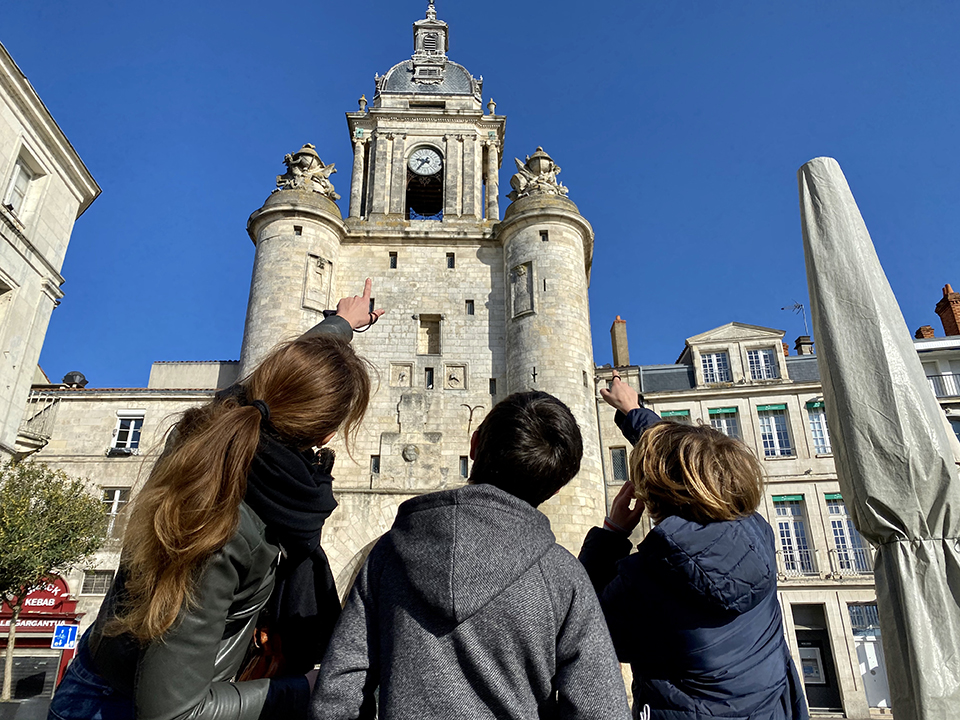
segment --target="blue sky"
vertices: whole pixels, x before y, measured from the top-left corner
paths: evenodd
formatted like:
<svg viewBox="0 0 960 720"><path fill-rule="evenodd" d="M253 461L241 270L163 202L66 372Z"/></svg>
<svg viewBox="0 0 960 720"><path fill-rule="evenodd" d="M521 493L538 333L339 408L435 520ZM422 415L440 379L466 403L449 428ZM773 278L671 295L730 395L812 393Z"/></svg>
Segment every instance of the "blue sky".
<svg viewBox="0 0 960 720"><path fill-rule="evenodd" d="M731 321L784 329L789 342L804 332L801 317L779 308L807 300L796 179L797 168L813 157L827 154L840 160L911 331L926 323L943 333L933 309L946 282L960 287L960 93L959 4L945 1L741 2L488 0L479 4L438 0L438 16L452 26L449 57L485 79L484 93L508 119L501 185L506 188L514 163L541 144L563 168L560 178L597 233L590 299L596 362L611 362L609 329L616 314L626 319L634 364L672 363L686 338ZM423 16L427 0L356 2L127 2L38 0L4 7L0 37L99 181L104 193L77 223L63 270L65 298L52 317L40 363L54 381L76 368L98 387L144 386L153 360L238 358L254 251L245 231L246 219L270 194L284 154L312 141L323 159L343 169L332 179L347 198L352 154L343 113L355 110L361 92L373 99L373 78L412 53L412 22Z"/></svg>

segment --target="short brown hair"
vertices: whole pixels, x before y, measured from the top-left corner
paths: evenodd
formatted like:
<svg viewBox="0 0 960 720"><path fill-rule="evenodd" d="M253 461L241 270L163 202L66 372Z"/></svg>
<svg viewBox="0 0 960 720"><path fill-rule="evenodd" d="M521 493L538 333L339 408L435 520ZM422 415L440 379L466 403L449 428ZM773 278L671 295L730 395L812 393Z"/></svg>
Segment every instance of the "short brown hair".
<svg viewBox="0 0 960 720"><path fill-rule="evenodd" d="M692 426L662 421L645 432L631 454L630 464L636 495L644 504L653 519L658 522L672 514L701 523L738 519L752 514L759 505L763 486L763 470L755 455L741 442L707 426Z"/></svg>

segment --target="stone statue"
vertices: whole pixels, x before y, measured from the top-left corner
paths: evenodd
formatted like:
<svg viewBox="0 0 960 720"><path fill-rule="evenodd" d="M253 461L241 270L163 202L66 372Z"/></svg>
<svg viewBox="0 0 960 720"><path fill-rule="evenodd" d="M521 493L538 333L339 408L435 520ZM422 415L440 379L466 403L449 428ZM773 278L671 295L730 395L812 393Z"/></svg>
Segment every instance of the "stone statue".
<svg viewBox="0 0 960 720"><path fill-rule="evenodd" d="M288 168L285 174L277 176L277 189L297 189L310 190L324 195L335 201L340 199L340 195L335 192L333 184L329 179L330 175L336 172L334 163L325 165L316 152L314 145L307 143L300 150L293 154L286 154L283 161Z"/></svg>
<svg viewBox="0 0 960 720"><path fill-rule="evenodd" d="M531 195L546 194L564 196L568 195L568 189L557 180L557 175L561 172L561 168L553 162L552 158L543 151L542 147L538 147L535 153L531 156L527 156L524 164L515 158L518 171L509 181L513 189L507 196L512 202Z"/></svg>

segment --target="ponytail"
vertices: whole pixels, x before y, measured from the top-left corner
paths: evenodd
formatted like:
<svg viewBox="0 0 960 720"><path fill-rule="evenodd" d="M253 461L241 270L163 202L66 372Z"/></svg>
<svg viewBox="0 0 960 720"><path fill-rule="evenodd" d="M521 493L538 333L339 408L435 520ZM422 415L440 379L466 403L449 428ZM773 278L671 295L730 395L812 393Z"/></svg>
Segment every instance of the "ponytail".
<svg viewBox="0 0 960 720"><path fill-rule="evenodd" d="M203 407L187 410L173 430L173 439L156 463L147 482L136 499L124 537L123 566L127 596L106 631L111 634L129 633L144 643L161 637L176 621L180 612L194 602L193 587L203 563L230 540L237 528L248 475L258 445L262 426L267 425L285 444L297 449L309 447L344 426L349 437L362 420L369 397L370 383L365 364L342 339L327 335L293 341L275 349L234 394L223 395Z"/></svg>

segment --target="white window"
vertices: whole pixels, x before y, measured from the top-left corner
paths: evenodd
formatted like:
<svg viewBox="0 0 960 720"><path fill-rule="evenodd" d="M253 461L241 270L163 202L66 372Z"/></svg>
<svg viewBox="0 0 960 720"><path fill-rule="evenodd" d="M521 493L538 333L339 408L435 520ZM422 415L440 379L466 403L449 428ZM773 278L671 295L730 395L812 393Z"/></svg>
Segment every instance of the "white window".
<svg viewBox="0 0 960 720"><path fill-rule="evenodd" d="M779 370L775 351L771 349L762 349L760 350L748 350L747 354L750 373L752 379L757 380L774 379L779 378Z"/></svg>
<svg viewBox="0 0 960 720"><path fill-rule="evenodd" d="M106 594L112 583L114 576L114 571L110 570L95 570L93 571L85 571L81 590L81 594L85 595L90 594Z"/></svg>
<svg viewBox="0 0 960 720"><path fill-rule="evenodd" d="M469 474L469 463L468 456L459 456L459 473L461 478L468 478Z"/></svg>
<svg viewBox="0 0 960 720"><path fill-rule="evenodd" d="M793 455L793 451L788 430L785 405L758 406L761 436L765 457L780 457Z"/></svg>
<svg viewBox="0 0 960 720"><path fill-rule="evenodd" d="M122 533L123 525L121 515L129 500L130 489L126 487L106 487L102 489L102 502L104 507L104 511L108 520L107 531L108 537L119 537Z"/></svg>
<svg viewBox="0 0 960 720"><path fill-rule="evenodd" d="M808 416L816 454L831 454L832 452L830 439L823 404L822 402L811 402L807 404Z"/></svg>
<svg viewBox="0 0 960 720"><path fill-rule="evenodd" d="M734 439L740 439L740 434L736 408L713 408L708 410L711 427Z"/></svg>
<svg viewBox="0 0 960 720"><path fill-rule="evenodd" d="M726 352L717 352L715 353L705 353L701 355L701 361L704 378L704 383L727 382L731 382L731 377L728 356Z"/></svg>
<svg viewBox="0 0 960 720"><path fill-rule="evenodd" d="M129 450L132 454L136 454L139 448L144 415L142 412L130 412L118 411L118 422L114 434L114 439L112 448Z"/></svg>
<svg viewBox="0 0 960 720"><path fill-rule="evenodd" d="M628 480L627 460L627 453L625 447L610 448L611 458L611 462L614 480L620 482L624 482Z"/></svg>
<svg viewBox="0 0 960 720"><path fill-rule="evenodd" d="M825 495L836 554L838 569L843 572L852 573L868 573L872 571L871 563L865 542L854 526L848 514L841 496L837 493Z"/></svg>
<svg viewBox="0 0 960 720"><path fill-rule="evenodd" d="M15 215L19 215L23 209L28 192L30 183L36 179L37 175L27 167L22 158L16 161L13 174L4 197L4 203Z"/></svg>
<svg viewBox="0 0 960 720"><path fill-rule="evenodd" d="M791 576L816 575L816 569L806 535L803 499L803 495L787 495L773 497L776 518L777 530L784 574Z"/></svg>

